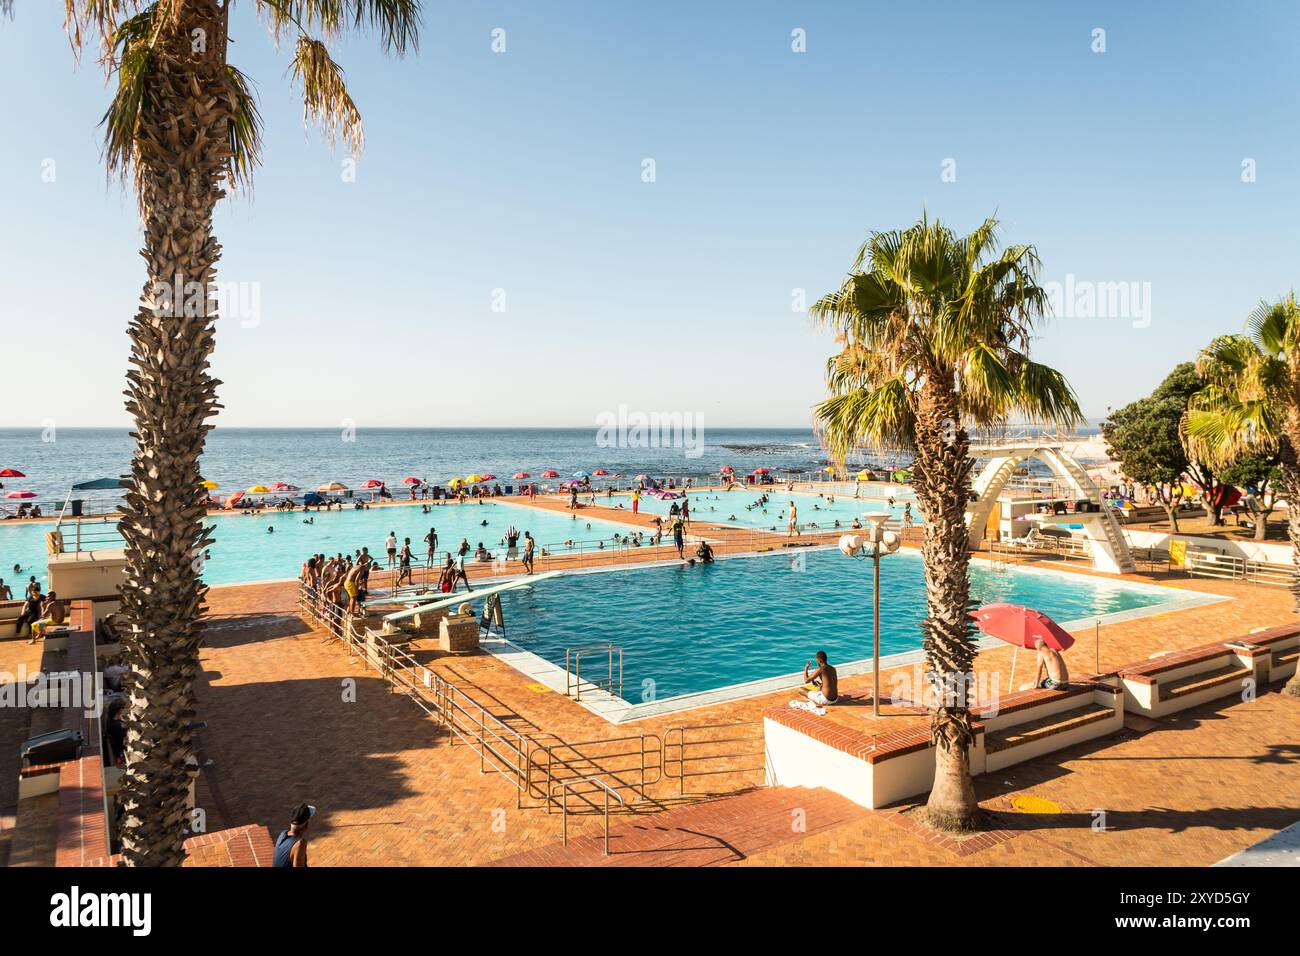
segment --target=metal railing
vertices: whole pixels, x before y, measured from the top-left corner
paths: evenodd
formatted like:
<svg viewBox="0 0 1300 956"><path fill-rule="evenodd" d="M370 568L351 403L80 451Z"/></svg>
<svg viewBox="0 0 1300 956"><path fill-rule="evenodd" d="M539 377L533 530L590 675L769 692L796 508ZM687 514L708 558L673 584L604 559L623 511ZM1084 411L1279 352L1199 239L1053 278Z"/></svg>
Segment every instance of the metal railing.
<svg viewBox="0 0 1300 956"><path fill-rule="evenodd" d="M530 799L546 799L556 781L598 773L612 781L617 789L630 791L637 800L646 797L646 788L663 778L663 741L657 734L637 734L611 738L601 738L571 743L558 740L546 743L536 742L527 758L525 794Z"/></svg>
<svg viewBox="0 0 1300 956"><path fill-rule="evenodd" d="M763 726L762 720L673 727L667 730L663 738L663 756L664 776L678 780L678 793L685 795L687 778L714 776L724 774L742 774L766 771ZM756 758L760 758L756 766L732 766L729 761ZM756 727L758 734L751 733ZM719 767L719 762L727 762Z"/></svg>
<svg viewBox="0 0 1300 956"><path fill-rule="evenodd" d="M1184 567L1188 575L1229 580L1242 580L1255 584L1270 586L1289 587L1296 581L1297 569L1294 565L1266 562L1199 550L1188 549L1184 561Z"/></svg>
<svg viewBox="0 0 1300 956"><path fill-rule="evenodd" d="M623 688L623 651L621 646L609 642L566 648L565 656L566 696L573 696L575 700L580 700L584 682L581 673L581 661L583 656L603 653L607 655L608 672L605 679L589 679L585 682L590 689L602 690L614 696L622 697ZM616 678L614 663L616 655L618 664Z"/></svg>
<svg viewBox="0 0 1300 956"><path fill-rule="evenodd" d="M609 855L609 810L611 797L622 806L624 802L623 797L612 788L606 784L596 775L557 782L552 791L551 798L553 799L555 789L559 789L561 793L562 833L562 845L567 847L568 823L568 807L567 792L581 792L570 789L581 784L591 784L603 794L604 800L603 810L604 844L604 855Z"/></svg>

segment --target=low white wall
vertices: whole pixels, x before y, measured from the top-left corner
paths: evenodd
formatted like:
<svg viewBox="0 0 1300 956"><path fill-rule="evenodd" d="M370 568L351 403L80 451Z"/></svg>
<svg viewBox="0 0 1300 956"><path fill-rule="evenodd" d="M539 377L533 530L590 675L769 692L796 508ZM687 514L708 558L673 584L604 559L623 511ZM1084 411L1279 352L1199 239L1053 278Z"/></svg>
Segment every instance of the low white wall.
<svg viewBox="0 0 1300 956"><path fill-rule="evenodd" d="M797 787L824 787L862 806L875 809L877 805L873 800L873 765L863 760L818 741L796 730L765 718L764 727L766 758L766 783L770 786Z"/></svg>
<svg viewBox="0 0 1300 956"><path fill-rule="evenodd" d="M1193 547L1214 549L1231 556L1251 560L1282 564L1294 564L1294 553L1289 545L1273 543L1263 543L1250 540L1212 538L1179 534L1178 538ZM1166 549L1172 537L1170 533L1123 528L1131 547Z"/></svg>

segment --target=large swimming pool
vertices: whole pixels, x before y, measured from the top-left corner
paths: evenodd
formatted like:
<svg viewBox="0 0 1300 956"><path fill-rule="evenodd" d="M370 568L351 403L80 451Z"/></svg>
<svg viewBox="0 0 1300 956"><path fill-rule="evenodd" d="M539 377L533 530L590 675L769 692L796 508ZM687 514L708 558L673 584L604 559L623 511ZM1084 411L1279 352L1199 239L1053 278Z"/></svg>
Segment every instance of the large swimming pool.
<svg viewBox="0 0 1300 956"><path fill-rule="evenodd" d="M210 585L297 578L303 561L312 553L349 553L364 546L380 556L389 531L411 539L414 552L422 559L426 550L422 540L432 526L437 529L440 550L456 550L463 537L475 548L480 541L495 552L509 525L531 533L541 546L562 553L565 541L609 541L614 533L626 533L626 525L580 515L576 521L570 515L501 501L490 501L431 505L431 513L425 515L417 504L328 512L267 512L254 517L243 513L214 516L215 539L203 578ZM55 527L52 522L0 522L0 575L18 595L29 574L46 584L46 549L43 536ZM98 547L121 547L112 521L82 523L83 535L112 538ZM70 539L74 532L65 524L64 535ZM15 563L23 570L14 573Z"/></svg>
<svg viewBox="0 0 1300 956"><path fill-rule="evenodd" d="M923 520L910 491L901 488L892 492L880 486L873 487L872 492L880 497L859 497L787 491L768 486L760 490L739 489L729 492L709 490L694 490L687 492L692 520L747 528L785 532L790 504L795 504L797 521L806 530L832 530L851 526L853 520L870 511L887 511L900 520L909 504L914 524L919 526ZM681 505L681 499L659 499L649 495L641 495L639 510L651 514L666 515L673 504ZM597 494L596 503L608 507L631 510L630 497L624 493L610 497ZM759 500L764 492L770 500L760 505ZM892 506L887 499L890 493L896 498Z"/></svg>
<svg viewBox="0 0 1300 956"><path fill-rule="evenodd" d="M563 669L566 648L608 641L623 647L624 700L633 706L798 672L817 650L825 650L834 665L871 658L870 564L827 549L724 559L711 565L675 566L564 575L502 596L508 643ZM1129 584L1040 569L997 568L978 562L971 567L973 594L980 604L1010 602L1036 607L1067 627L1084 627L1106 615L1152 613L1203 602L1204 596L1154 586ZM919 623L924 614L924 581L920 554L904 550L882 562L882 656L919 649ZM605 661L588 658L583 676L604 675Z"/></svg>

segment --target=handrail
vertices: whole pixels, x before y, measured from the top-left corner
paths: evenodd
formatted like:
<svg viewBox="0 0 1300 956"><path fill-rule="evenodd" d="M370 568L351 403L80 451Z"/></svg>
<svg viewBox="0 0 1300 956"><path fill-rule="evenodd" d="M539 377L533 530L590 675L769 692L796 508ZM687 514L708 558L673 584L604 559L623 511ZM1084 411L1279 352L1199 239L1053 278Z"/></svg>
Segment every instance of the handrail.
<svg viewBox="0 0 1300 956"><path fill-rule="evenodd" d="M604 855L609 856L609 802L611 795L621 806L625 806L622 796L606 784L596 775L557 781L551 788L550 797L553 801L555 791L557 787L562 791L570 790L573 785L579 783L591 783L604 792ZM560 802L562 813L562 845L567 847L567 832L568 798L562 797Z"/></svg>
<svg viewBox="0 0 1300 956"><path fill-rule="evenodd" d="M737 752L688 754L688 747L704 748L709 746L754 743L755 736L726 736L695 740L688 739L688 733L719 730L729 733L739 728L762 728L763 721L736 721L711 724L673 727L665 731L663 741L663 773L670 779L676 777L679 782L678 793L685 795L686 778L738 773L747 773L766 770L765 761L757 766L726 766L716 769L690 769L687 764L713 760L732 760L753 757L765 757L762 733L757 736L758 749L741 749ZM676 758L670 755L676 746ZM672 742L674 733L677 737L677 743ZM676 774L671 769L675 763L677 770Z"/></svg>
<svg viewBox="0 0 1300 956"><path fill-rule="evenodd" d="M603 690L612 695L621 697L623 689L623 648L608 641L594 644L565 649L566 696L572 695L575 700L580 700L583 681L581 675L581 659L584 654L606 652L608 656L608 674L605 680L591 680L587 683L599 690ZM614 676L614 656L617 651L618 661L618 677L616 682ZM613 689L617 686L617 692Z"/></svg>

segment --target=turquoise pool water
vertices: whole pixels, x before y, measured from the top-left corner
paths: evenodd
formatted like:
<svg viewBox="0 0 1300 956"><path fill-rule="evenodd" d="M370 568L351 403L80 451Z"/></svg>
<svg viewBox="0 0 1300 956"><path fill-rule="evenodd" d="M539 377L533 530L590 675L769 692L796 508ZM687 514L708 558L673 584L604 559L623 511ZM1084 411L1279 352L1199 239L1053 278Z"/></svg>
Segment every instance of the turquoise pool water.
<svg viewBox="0 0 1300 956"><path fill-rule="evenodd" d="M849 527L854 519L869 511L887 511L901 519L906 505L911 504L914 524L919 526L923 521L911 494L901 488L895 493L895 504L890 506L886 497L857 498L845 496L783 491L769 486L762 491L738 490L729 491L688 491L692 520L732 526L785 532L789 505L793 502L797 509L797 520L804 529L819 530L835 529L837 519L842 527ZM682 499L662 500L643 494L639 508L644 513L666 515L674 502L680 504ZM616 495L611 498L597 494L596 504L631 510L631 502L627 495ZM756 503L764 491L770 499L764 506ZM872 489L878 494L884 489Z"/></svg>
<svg viewBox="0 0 1300 956"><path fill-rule="evenodd" d="M563 669L566 648L607 641L623 646L625 699L634 705L799 671L818 650L826 650L832 665L871 657L870 564L825 549L800 553L745 557L692 567L678 566L568 575L540 582L534 588L503 593L507 639ZM1060 622L1087 621L1104 614L1158 607L1178 598L1177 593L1049 572L1008 569L994 571L978 564L972 567L973 592L980 604L1011 602L1035 607ZM904 551L882 562L882 655L919 649L919 623L924 613L924 583L920 555Z"/></svg>
<svg viewBox="0 0 1300 956"><path fill-rule="evenodd" d="M482 541L494 554L509 525L531 533L541 546L560 554L567 540L594 542L628 530L619 523L580 516L576 521L567 515L521 505L489 501L478 503L432 505L431 514L423 514L419 505L378 507L360 511L345 507L342 512L268 512L258 516L243 514L220 515L209 519L216 526L215 539L203 576L208 584L227 584L298 577L303 559L313 553L348 553L365 545L374 554L382 556L385 538L393 530L400 539L410 536L415 553L422 559L425 552L423 539L431 526L437 528L440 550L454 550L465 537L474 548ZM46 549L43 535L54 528L52 522L0 522L0 575L18 595L30 574L46 584ZM82 524L83 534L110 535L113 541L100 547L121 547L111 522ZM314 520L310 525L302 523L307 516ZM15 563L22 565L20 573L13 570Z"/></svg>

